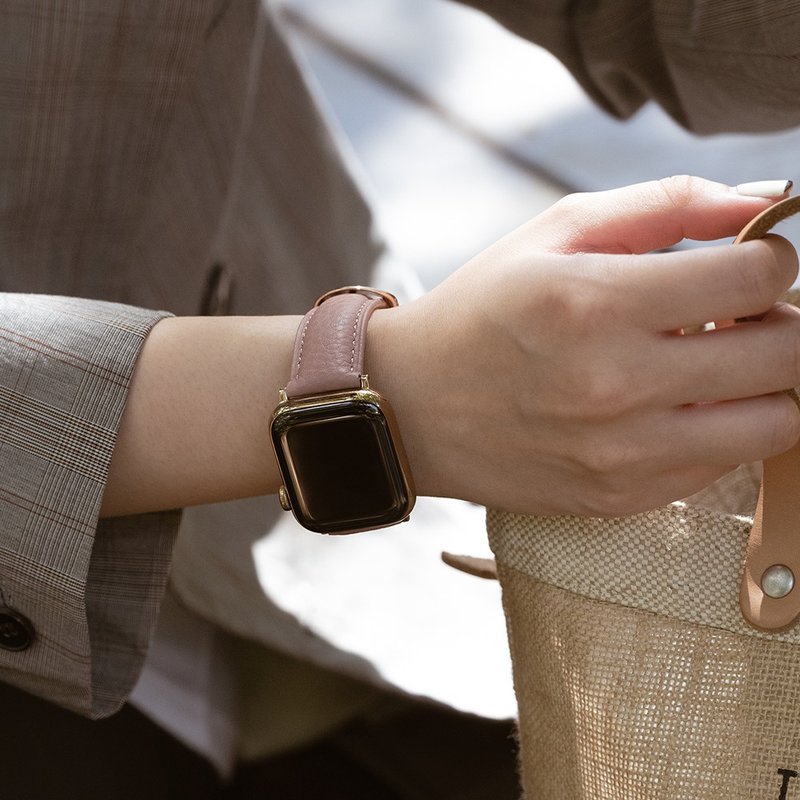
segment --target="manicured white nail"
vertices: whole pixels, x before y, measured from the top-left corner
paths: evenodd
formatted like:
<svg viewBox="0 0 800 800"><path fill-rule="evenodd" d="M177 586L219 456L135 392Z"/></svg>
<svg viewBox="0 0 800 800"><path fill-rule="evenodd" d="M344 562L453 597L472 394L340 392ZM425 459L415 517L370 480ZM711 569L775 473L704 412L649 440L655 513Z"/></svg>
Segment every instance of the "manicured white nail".
<svg viewBox="0 0 800 800"><path fill-rule="evenodd" d="M791 189L793 184L791 180L766 180L739 184L735 187L737 192L741 195L753 197L770 198L775 198L780 197L786 193Z"/></svg>

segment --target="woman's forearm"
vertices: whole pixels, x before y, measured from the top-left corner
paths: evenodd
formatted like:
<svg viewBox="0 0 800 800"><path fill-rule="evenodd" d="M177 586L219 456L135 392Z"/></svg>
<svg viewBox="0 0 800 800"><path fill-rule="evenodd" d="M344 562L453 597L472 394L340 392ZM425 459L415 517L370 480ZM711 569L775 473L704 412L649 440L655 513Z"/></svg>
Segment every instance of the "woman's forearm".
<svg viewBox="0 0 800 800"><path fill-rule="evenodd" d="M186 317L165 319L154 328L144 346L136 369L113 457L101 512L106 517L214 502L274 492L280 482L269 440L269 421L280 391L287 381L298 317Z"/></svg>

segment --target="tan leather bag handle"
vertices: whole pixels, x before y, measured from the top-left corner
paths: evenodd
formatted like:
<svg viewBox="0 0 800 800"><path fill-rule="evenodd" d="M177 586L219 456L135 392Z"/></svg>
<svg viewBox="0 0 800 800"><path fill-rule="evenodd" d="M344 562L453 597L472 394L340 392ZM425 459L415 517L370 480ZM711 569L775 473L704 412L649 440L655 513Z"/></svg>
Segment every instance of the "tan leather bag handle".
<svg viewBox="0 0 800 800"><path fill-rule="evenodd" d="M774 632L791 627L800 616L800 516L800 442L790 450L765 461L762 483L752 529L748 540L744 568L740 588L740 606L745 620L756 629ZM763 237L776 223L800 211L800 195L779 202L760 214L743 229L734 242L739 243Z"/></svg>

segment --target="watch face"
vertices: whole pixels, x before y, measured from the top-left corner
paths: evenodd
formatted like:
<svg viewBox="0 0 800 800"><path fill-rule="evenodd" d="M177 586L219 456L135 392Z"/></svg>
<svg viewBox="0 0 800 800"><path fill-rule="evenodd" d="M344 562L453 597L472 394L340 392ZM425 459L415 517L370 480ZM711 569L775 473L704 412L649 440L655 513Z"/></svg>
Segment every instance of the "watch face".
<svg viewBox="0 0 800 800"><path fill-rule="evenodd" d="M278 411L273 422L273 442L293 512L304 527L323 533L341 533L386 526L402 521L410 512L414 499L389 421L381 408L386 402L373 392L359 392L305 401Z"/></svg>

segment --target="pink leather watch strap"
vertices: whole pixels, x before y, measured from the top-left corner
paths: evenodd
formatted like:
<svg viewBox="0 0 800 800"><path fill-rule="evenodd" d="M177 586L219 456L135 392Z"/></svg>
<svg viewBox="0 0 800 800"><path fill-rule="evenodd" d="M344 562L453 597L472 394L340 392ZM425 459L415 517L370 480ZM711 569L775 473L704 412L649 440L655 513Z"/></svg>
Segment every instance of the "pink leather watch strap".
<svg viewBox="0 0 800 800"><path fill-rule="evenodd" d="M747 544L746 557L740 588L740 604L743 616L750 625L761 630L776 631L792 626L800 616L800 444L796 444L791 450L765 461L763 478L753 525ZM736 239L736 243L763 237L777 222L800 211L800 196L795 196L777 203L758 216L745 227Z"/></svg>
<svg viewBox="0 0 800 800"><path fill-rule="evenodd" d="M290 379L285 390L287 397L292 398L309 395L356 389L361 386L361 376L364 372L364 352L368 319L376 309L396 304L391 295L364 287L347 287L323 296L303 318L296 337Z"/></svg>

